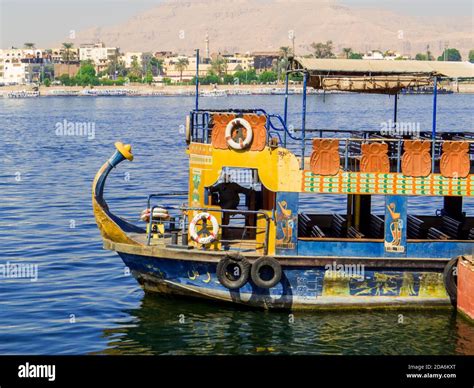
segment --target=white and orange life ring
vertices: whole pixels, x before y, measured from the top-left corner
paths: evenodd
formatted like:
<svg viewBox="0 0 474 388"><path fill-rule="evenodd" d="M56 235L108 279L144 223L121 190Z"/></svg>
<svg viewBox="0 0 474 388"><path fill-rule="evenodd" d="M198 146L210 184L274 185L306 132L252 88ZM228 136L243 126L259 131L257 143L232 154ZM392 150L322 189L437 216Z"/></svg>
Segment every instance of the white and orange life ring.
<svg viewBox="0 0 474 388"><path fill-rule="evenodd" d="M194 241L204 245L209 244L216 240L219 230L219 225L217 220L214 216L210 214L205 212L201 212L196 215L192 220L189 225L189 231L191 239ZM210 221L212 225L212 231L207 231L209 232L207 236L200 236L197 230L197 224L201 219L204 222Z"/></svg>
<svg viewBox="0 0 474 388"><path fill-rule="evenodd" d="M153 219L157 219L164 220L168 219L170 216L167 209L157 207L153 209ZM149 222L151 213L151 208L146 208L148 209L143 210L140 216L140 219L145 222Z"/></svg>
<svg viewBox="0 0 474 388"><path fill-rule="evenodd" d="M249 122L242 118L235 118L228 123L226 127L225 134L225 138L229 146L234 149L240 150L249 147L253 137L253 133L252 128ZM246 129L246 134L245 139L239 139L239 143L232 138L232 132L237 125L241 126Z"/></svg>

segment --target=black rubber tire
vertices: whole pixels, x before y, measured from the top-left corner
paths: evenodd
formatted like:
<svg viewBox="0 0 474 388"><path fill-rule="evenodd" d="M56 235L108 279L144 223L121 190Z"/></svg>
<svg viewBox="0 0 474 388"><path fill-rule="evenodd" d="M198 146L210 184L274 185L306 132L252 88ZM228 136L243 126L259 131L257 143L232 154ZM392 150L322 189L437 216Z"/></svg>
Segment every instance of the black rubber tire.
<svg viewBox="0 0 474 388"><path fill-rule="evenodd" d="M225 287L231 290L239 289L245 285L248 281L250 273L250 269L251 265L245 257L239 257L239 260L234 260L231 256L227 256L220 260L217 266L216 273L218 279L221 284ZM228 268L232 265L239 267L240 276L234 280L228 276Z"/></svg>
<svg viewBox="0 0 474 388"><path fill-rule="evenodd" d="M280 282L282 274L282 269L280 264L277 260L272 257L266 256L262 256L253 263L251 270L251 279L255 285L261 288L271 288ZM273 276L270 280L265 280L261 278L260 273L263 267L270 267L273 271Z"/></svg>
<svg viewBox="0 0 474 388"><path fill-rule="evenodd" d="M443 274L443 279L446 290L450 298L452 305L456 307L457 301L457 270L456 270L458 261L458 257L457 257L450 260L445 267Z"/></svg>
<svg viewBox="0 0 474 388"><path fill-rule="evenodd" d="M226 257L230 258L230 259L235 261L240 262L246 258L240 253L238 252L230 252L226 254Z"/></svg>

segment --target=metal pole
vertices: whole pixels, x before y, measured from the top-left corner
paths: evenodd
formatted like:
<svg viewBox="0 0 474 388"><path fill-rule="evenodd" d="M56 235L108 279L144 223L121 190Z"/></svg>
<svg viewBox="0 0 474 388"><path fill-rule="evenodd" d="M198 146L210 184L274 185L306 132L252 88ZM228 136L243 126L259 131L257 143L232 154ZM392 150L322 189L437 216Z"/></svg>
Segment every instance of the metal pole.
<svg viewBox="0 0 474 388"><path fill-rule="evenodd" d="M434 77L433 94L433 108L432 129L432 173L434 173L435 163L435 149L436 131L436 127L437 105L437 77Z"/></svg>
<svg viewBox="0 0 474 388"><path fill-rule="evenodd" d="M308 73L304 71L303 88L303 97L302 118L302 136L301 143L302 141L301 148L302 146L301 155L301 169L304 169L305 147L305 138L306 116L306 111L307 89L307 83Z"/></svg>
<svg viewBox="0 0 474 388"><path fill-rule="evenodd" d="M396 129L397 119L398 103L398 93L395 94L394 111L394 129Z"/></svg>
<svg viewBox="0 0 474 388"><path fill-rule="evenodd" d="M195 90L196 95L195 98L195 110L197 111L199 108L199 49L196 49L196 71L195 82L195 86L196 92Z"/></svg>
<svg viewBox="0 0 474 388"><path fill-rule="evenodd" d="M284 147L286 147L287 137L287 127L288 129L287 122L288 111L289 85L289 75L288 68L285 75L285 93L284 112L284 124L285 128L284 133Z"/></svg>

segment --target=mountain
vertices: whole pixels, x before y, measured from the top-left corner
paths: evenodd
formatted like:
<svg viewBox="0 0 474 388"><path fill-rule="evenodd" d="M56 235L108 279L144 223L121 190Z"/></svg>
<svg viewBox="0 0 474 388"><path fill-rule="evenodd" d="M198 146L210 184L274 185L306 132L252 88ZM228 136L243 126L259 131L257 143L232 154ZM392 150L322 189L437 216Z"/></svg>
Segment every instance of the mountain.
<svg viewBox="0 0 474 388"><path fill-rule="evenodd" d="M306 0L167 0L147 11L132 17L126 22L110 27L97 27L78 32L74 44L102 41L109 46L118 46L123 51L158 51L169 50L182 53L190 53L196 48L205 49L205 36L209 36L211 52L275 51L282 46L291 46L289 35L293 31L295 35L296 54L308 53L312 42L332 40L338 53L343 47L350 47L356 51L366 51L372 49L390 49L409 54L426 51L427 44L435 55L442 53L446 40L450 47L459 48L465 59L468 51L474 47L472 36L472 22L469 16L463 18L425 19L397 13L379 8L363 8L340 5L336 1Z"/></svg>

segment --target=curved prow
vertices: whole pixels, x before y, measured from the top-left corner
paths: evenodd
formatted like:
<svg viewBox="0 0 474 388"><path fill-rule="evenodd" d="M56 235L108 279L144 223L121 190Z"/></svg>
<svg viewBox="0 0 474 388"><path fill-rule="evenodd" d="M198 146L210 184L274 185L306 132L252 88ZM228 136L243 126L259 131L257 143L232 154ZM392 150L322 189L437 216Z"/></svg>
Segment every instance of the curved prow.
<svg viewBox="0 0 474 388"><path fill-rule="evenodd" d="M120 142L115 142L116 152L104 163L95 176L92 188L92 200L94 215L102 236L106 239L116 242L134 244L138 244L128 236L127 233L141 233L145 230L134 225L111 213L107 204L103 196L106 180L111 171L120 163L125 160L133 160L132 150L130 145L125 145Z"/></svg>

